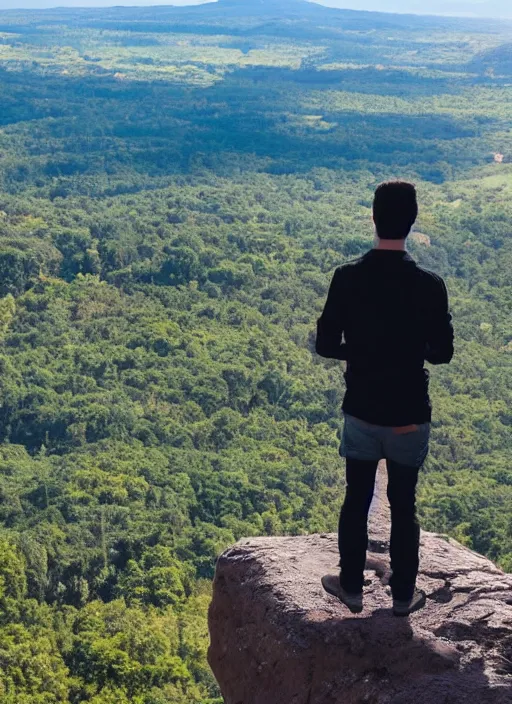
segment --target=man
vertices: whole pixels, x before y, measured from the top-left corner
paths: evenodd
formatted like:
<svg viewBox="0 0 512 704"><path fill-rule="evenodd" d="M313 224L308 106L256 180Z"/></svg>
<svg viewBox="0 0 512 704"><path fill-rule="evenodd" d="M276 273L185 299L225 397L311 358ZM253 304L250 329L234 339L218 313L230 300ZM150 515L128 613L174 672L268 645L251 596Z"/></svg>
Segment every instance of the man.
<svg viewBox="0 0 512 704"><path fill-rule="evenodd" d="M324 309L317 323L316 352L325 357L348 361L345 374L346 392L343 403L344 423L340 454L346 458L346 495L339 522L340 576L325 576L322 581L325 589L336 596L354 613L362 612L364 571L368 541L367 522L379 459L387 459L388 489L392 520L390 550L392 576L390 581L395 615L406 616L425 605L427 595L416 589L420 531L416 515L415 496L419 471L427 455L431 416L431 406L428 392L429 372L423 368L425 360L433 364L449 363L453 355L453 331L446 287L441 277L417 265L405 248L406 239L416 219L418 211L415 187L409 183L397 181L380 184L375 193L373 212L376 235L374 248L358 259L337 268L332 279Z"/></svg>

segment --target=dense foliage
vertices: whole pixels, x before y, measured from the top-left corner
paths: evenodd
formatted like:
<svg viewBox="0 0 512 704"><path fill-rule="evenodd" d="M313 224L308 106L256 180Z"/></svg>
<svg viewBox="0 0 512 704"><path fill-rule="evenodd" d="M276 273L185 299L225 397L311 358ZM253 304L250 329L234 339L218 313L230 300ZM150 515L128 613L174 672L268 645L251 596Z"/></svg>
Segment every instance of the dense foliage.
<svg viewBox="0 0 512 704"><path fill-rule="evenodd" d="M343 471L337 450L343 383L339 364L322 360L311 352L315 326L334 266L367 250L372 244L370 209L373 187L382 179L399 175L416 180L423 209L409 247L414 257L447 279L457 336L455 358L449 367L432 369L433 447L422 477L420 501L424 527L449 533L512 570L511 367L512 78L508 24L347 13L295 4L250 10L231 0L218 7L0 13L0 457L0 700L6 704L165 704L213 704L221 699L206 662L209 586L217 553L241 536L334 530L343 491Z"/></svg>

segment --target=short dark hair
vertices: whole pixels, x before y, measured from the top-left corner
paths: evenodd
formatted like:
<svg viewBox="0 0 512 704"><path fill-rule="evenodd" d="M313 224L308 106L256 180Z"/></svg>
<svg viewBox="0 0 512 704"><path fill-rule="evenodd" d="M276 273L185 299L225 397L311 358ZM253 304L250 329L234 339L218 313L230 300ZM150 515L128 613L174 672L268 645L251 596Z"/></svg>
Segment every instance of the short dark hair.
<svg viewBox="0 0 512 704"><path fill-rule="evenodd" d="M373 203L373 216L379 238L384 239L403 239L407 237L418 215L418 206L415 185L408 182L396 180L382 183L377 187Z"/></svg>

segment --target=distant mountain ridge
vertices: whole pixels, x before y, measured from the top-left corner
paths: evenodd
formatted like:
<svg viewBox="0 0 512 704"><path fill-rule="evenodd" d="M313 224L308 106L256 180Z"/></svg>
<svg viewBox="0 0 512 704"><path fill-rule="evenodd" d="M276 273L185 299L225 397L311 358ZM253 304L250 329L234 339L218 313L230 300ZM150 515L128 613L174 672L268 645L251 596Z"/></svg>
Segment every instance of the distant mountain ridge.
<svg viewBox="0 0 512 704"><path fill-rule="evenodd" d="M140 31L141 27L134 26L133 22L163 23L172 19L182 32L186 26L197 26L202 31L209 25L221 32L240 34L254 31L256 27L266 23L271 34L291 31L290 20L300 21L303 32L307 30L312 38L341 30L367 31L376 27L392 29L413 29L421 27L425 31L435 31L443 24L447 29L457 31L464 30L473 31L478 20L479 30L490 29L496 25L497 20L491 18L483 19L413 14L412 6L405 12L386 12L381 7L365 10L361 7L366 0L347 0L347 7L341 7L342 0L326 0L322 3L311 0L218 0L211 2L173 5L169 4L154 5L140 0L105 0L105 2L124 2L133 4L113 6L85 6L86 0L76 0L76 6L64 7L63 3L75 0L43 0L43 3L59 2L59 7L39 7L42 16L51 22L53 14L58 22L63 14L73 13L75 24L95 26L98 21L111 23L123 30ZM10 12L20 13L19 4L29 5L37 0L0 0L0 12L6 4L12 3ZM28 21L35 21L38 11L34 7L25 14ZM224 26L225 21L237 21L244 20L236 30ZM368 5L377 4L377 0L368 0ZM400 4L403 0L389 0ZM103 0L88 0L91 2L103 2ZM147 27L148 32L156 29Z"/></svg>
<svg viewBox="0 0 512 704"><path fill-rule="evenodd" d="M512 4L507 0L452 0L448 2L441 0L432 0L427 4L422 0L218 0L214 2L202 2L198 0L173 0L169 2L162 0L0 0L0 10L13 9L11 10L28 9L39 10L55 8L72 7L77 9L97 7L119 9L129 7L134 8L185 8L208 5L221 6L229 9L237 14L249 14L256 15L271 11L295 14L299 9L302 14L313 14L318 6L341 10L350 10L371 12L447 16L512 19Z"/></svg>
<svg viewBox="0 0 512 704"><path fill-rule="evenodd" d="M297 15L306 16L311 16L322 15L328 13L338 12L342 8L327 7L320 4L306 0L218 0L215 2L207 3L196 7L201 10L218 12L219 10L228 11L233 15L263 15L268 16L269 13L276 14L283 18Z"/></svg>

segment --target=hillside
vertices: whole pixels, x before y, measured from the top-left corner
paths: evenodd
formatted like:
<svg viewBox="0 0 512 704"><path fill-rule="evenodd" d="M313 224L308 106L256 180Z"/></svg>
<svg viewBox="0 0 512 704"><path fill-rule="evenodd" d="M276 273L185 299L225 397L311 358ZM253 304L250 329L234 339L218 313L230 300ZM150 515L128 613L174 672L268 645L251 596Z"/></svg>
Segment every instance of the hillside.
<svg viewBox="0 0 512 704"><path fill-rule="evenodd" d="M215 7L0 12L0 488L1 496L0 623L2 704L218 704L220 695L206 661L206 614L216 556L241 537L301 534L334 531L343 491L343 469L338 453L342 378L340 365L317 358L311 350L315 325L334 267L372 246L371 197L378 181L399 175L417 182L422 212L409 248L415 259L446 277L455 323L457 352L450 367L431 370L434 417L431 453L421 479L420 506L424 529L446 533L512 571L511 354L512 88L507 59L511 27L505 23L345 12L296 4L295 16L231 1Z"/></svg>

